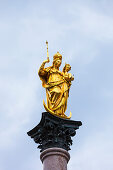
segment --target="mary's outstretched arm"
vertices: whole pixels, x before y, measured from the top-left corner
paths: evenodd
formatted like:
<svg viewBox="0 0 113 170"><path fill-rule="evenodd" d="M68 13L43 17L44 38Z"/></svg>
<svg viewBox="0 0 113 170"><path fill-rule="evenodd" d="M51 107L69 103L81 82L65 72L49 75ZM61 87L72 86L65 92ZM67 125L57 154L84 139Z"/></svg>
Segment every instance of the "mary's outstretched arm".
<svg viewBox="0 0 113 170"><path fill-rule="evenodd" d="M44 68L46 63L49 63L49 60L48 59L44 61L43 62L40 67L38 73L39 76L42 77L46 76L47 74L47 72L45 68Z"/></svg>

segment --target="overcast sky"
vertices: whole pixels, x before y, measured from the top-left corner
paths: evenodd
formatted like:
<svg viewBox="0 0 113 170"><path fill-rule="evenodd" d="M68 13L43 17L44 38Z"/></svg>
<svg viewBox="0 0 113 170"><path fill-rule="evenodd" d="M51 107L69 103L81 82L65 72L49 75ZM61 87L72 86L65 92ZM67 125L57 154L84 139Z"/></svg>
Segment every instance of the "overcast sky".
<svg viewBox="0 0 113 170"><path fill-rule="evenodd" d="M78 120L82 121L83 125L77 132L77 134L73 139L73 144L70 151L71 159L68 164L68 170L113 170L113 1L111 0L60 0L47 0L21 0L17 1L13 0L0 0L0 170L38 170L43 168L40 158L40 153L34 141L27 136L27 132L39 123L41 118L41 114L44 110L42 102L45 97L45 89L42 88L37 72L41 64L46 58L46 46L45 41L48 40L49 44L49 49L50 63L45 66L50 66L52 62L52 56L58 51L62 54L63 58L61 69L61 71L65 63L69 63L72 67L71 73L75 75L75 81L72 82L66 115L69 115L70 110L72 113L72 120Z"/></svg>

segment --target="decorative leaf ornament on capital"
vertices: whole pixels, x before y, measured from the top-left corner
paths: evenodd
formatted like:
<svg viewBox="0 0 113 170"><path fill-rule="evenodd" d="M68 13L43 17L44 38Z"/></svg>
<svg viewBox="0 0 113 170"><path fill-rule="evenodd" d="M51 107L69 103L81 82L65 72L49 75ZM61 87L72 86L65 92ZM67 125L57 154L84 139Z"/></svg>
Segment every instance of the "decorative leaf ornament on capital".
<svg viewBox="0 0 113 170"><path fill-rule="evenodd" d="M69 96L69 92L71 85L71 81L75 80L74 79L74 75L73 77L71 73L67 73L71 70L71 66L69 64L65 64L65 65L62 71L59 70L60 65L61 67L62 60L62 56L58 51L53 57L53 61L52 66L48 67L45 67L45 64L50 62L49 58L48 47L48 43L46 40L47 48L47 60L43 61L39 69L38 74L42 82L42 86L46 89L46 93L47 105L45 103L43 99L43 104L46 111L58 117L66 119L70 119L72 115L70 111L70 116L66 116L65 113L65 112L67 108L67 101Z"/></svg>

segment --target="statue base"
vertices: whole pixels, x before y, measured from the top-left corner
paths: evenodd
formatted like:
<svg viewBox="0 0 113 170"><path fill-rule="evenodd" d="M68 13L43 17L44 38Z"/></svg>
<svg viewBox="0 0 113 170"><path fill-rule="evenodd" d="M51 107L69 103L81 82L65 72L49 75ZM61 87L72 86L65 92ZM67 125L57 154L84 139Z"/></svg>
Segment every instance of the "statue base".
<svg viewBox="0 0 113 170"><path fill-rule="evenodd" d="M40 150L40 152L41 152L49 148L61 148L67 151L70 150L70 146L72 145L72 141L71 137L72 137L76 135L76 130L80 128L78 127L82 125L82 122L80 121L67 120L67 119L60 118L51 114L47 112L43 112L42 115L42 117L40 123L38 125L28 132L27 133L30 137L34 139L35 143L37 143Z"/></svg>

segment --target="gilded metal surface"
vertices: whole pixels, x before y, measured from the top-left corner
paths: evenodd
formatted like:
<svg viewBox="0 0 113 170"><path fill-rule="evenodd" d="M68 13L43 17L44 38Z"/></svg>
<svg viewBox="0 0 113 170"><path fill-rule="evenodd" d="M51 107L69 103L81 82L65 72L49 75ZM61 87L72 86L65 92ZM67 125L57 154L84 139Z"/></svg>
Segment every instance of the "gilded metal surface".
<svg viewBox="0 0 113 170"><path fill-rule="evenodd" d="M69 92L71 84L71 81L75 80L71 73L67 73L71 70L71 66L69 64L65 64L64 69L63 67L62 73L59 69L60 66L62 62L62 56L58 51L53 57L53 61L52 66L48 67L45 67L45 64L50 62L49 58L48 49L48 42L46 42L47 46L47 60L43 61L39 69L38 74L42 82L42 85L46 90L47 106L43 100L43 104L47 112L49 112L52 114L62 118L69 119L70 119L71 115L71 111L70 114L70 115L68 118L65 114L65 112L67 108L67 100L69 96Z"/></svg>

